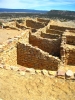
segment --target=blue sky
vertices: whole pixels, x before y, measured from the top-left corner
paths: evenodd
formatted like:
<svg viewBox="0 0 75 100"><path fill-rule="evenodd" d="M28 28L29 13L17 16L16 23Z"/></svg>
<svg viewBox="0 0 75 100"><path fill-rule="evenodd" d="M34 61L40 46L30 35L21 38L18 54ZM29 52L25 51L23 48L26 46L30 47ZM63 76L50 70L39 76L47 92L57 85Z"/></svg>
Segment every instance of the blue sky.
<svg viewBox="0 0 75 100"><path fill-rule="evenodd" d="M30 9L43 10L70 10L75 11L75 0L61 0L63 1L59 0L0 0L0 8L7 8L20 9Z"/></svg>

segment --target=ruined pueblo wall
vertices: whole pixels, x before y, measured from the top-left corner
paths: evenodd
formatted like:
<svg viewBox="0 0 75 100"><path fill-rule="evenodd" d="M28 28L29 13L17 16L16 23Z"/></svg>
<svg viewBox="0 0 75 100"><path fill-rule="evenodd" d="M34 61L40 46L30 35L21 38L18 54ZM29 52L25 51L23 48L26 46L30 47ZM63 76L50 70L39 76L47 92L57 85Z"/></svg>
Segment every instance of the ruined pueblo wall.
<svg viewBox="0 0 75 100"><path fill-rule="evenodd" d="M59 35L57 34L53 34L41 33L41 37L51 39L58 39L59 37Z"/></svg>
<svg viewBox="0 0 75 100"><path fill-rule="evenodd" d="M75 36L66 36L66 43L71 45L75 45Z"/></svg>
<svg viewBox="0 0 75 100"><path fill-rule="evenodd" d="M75 30L75 28L68 27L58 26L54 25L50 25L50 29L60 30L61 31L65 31L66 29L69 30Z"/></svg>
<svg viewBox="0 0 75 100"><path fill-rule="evenodd" d="M62 35L63 33L63 31L61 31L53 29L46 29L46 33L55 34Z"/></svg>
<svg viewBox="0 0 75 100"><path fill-rule="evenodd" d="M35 35L31 35L30 33L29 39L29 43L33 45L34 46L36 46L44 51L49 53L50 54L55 56L59 56L60 54L60 38L58 39L50 39L39 37Z"/></svg>
<svg viewBox="0 0 75 100"><path fill-rule="evenodd" d="M72 49L66 48L66 55L65 53L66 57L67 63L69 65L75 65L75 47Z"/></svg>
<svg viewBox="0 0 75 100"><path fill-rule="evenodd" d="M61 45L60 50L61 58L61 62L62 60L63 64L68 65L75 65L75 46L74 48L75 42L75 36L72 36L72 32L70 35L68 31L67 31L63 33L65 34L62 35ZM74 35L74 34L73 33L73 35Z"/></svg>
<svg viewBox="0 0 75 100"><path fill-rule="evenodd" d="M52 56L38 48L36 48L30 45L26 44L18 43L17 48L17 60L18 64L26 67L26 66L31 68L40 69L55 70L57 70L60 65L61 61L56 57Z"/></svg>
<svg viewBox="0 0 75 100"><path fill-rule="evenodd" d="M22 25L20 25L17 21L16 23L16 27L23 29L27 28L26 27Z"/></svg>
<svg viewBox="0 0 75 100"><path fill-rule="evenodd" d="M48 22L51 21L47 19L37 18L37 21L42 22L50 23Z"/></svg>
<svg viewBox="0 0 75 100"><path fill-rule="evenodd" d="M31 20L26 20L25 23L26 27L32 28L35 29L43 28L44 26L44 24Z"/></svg>
<svg viewBox="0 0 75 100"><path fill-rule="evenodd" d="M0 53L0 59L2 59L2 63L8 64L11 65L17 65L17 44L20 40L22 43L30 43L28 42L29 40L29 33L28 35L29 31L27 29L25 32L20 35L22 36L18 36L12 39L8 40L6 44L3 44L3 46Z"/></svg>
<svg viewBox="0 0 75 100"><path fill-rule="evenodd" d="M50 20L47 19L37 18L37 21L43 23L45 25L47 25L48 24Z"/></svg>

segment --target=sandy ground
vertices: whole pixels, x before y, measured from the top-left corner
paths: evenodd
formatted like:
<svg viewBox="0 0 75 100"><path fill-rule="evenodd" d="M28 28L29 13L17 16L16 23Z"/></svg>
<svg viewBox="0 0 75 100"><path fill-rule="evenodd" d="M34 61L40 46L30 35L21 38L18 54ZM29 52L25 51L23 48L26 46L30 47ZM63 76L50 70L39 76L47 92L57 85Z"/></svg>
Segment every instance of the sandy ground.
<svg viewBox="0 0 75 100"><path fill-rule="evenodd" d="M22 29L21 31L9 29L0 29L0 44L1 44L10 38L14 38L12 37L17 36L21 34L22 33Z"/></svg>
<svg viewBox="0 0 75 100"><path fill-rule="evenodd" d="M38 74L34 75L31 75L28 73L27 72L25 76L21 76L21 75L17 73L19 72L15 72L11 70L10 72L10 70L0 69L0 98L3 100L75 100L75 81L73 80L68 80L53 78L51 78L47 76L45 76L41 74L37 75Z"/></svg>
<svg viewBox="0 0 75 100"><path fill-rule="evenodd" d="M41 74L38 74L32 75L28 73L25 74L25 76L22 76L17 72L10 70L0 69L0 98L3 100L75 100L75 80L67 80L56 78L52 78L48 76L45 76ZM1 44L7 40L7 39L12 38L15 36L16 36L23 32L21 31L14 30L8 29L0 29L0 42ZM69 66L65 68L67 69L71 68L73 71L73 65L72 67ZM74 69L75 71L75 68Z"/></svg>
<svg viewBox="0 0 75 100"><path fill-rule="evenodd" d="M62 22L58 20L54 21L52 19L51 24L54 25L55 25L67 27L75 28L75 21L64 21Z"/></svg>

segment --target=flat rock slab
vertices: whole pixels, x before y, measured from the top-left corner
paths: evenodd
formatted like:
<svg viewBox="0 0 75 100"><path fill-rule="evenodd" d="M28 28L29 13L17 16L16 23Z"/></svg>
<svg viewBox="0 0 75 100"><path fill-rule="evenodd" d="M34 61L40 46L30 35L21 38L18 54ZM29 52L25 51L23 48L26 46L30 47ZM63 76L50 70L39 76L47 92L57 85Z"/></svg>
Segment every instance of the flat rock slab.
<svg viewBox="0 0 75 100"><path fill-rule="evenodd" d="M26 68L25 67L21 67L17 70L20 71L26 71Z"/></svg>
<svg viewBox="0 0 75 100"><path fill-rule="evenodd" d="M63 70L58 70L57 72L57 76L65 76L65 71Z"/></svg>
<svg viewBox="0 0 75 100"><path fill-rule="evenodd" d="M56 71L48 71L48 74L51 75L56 76Z"/></svg>

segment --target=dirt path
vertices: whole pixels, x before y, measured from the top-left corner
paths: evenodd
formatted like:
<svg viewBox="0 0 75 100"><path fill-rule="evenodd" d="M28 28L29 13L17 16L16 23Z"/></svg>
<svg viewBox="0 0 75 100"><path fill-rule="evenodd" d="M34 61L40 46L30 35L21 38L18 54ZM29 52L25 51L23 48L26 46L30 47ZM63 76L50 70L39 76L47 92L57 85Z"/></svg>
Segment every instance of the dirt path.
<svg viewBox="0 0 75 100"><path fill-rule="evenodd" d="M25 76L22 76L16 72L12 71L13 70L8 70L0 69L0 98L2 98L2 100L75 100L75 81L73 80L67 80L65 81L64 79L60 79L47 77L41 74L42 75L31 75L27 73L26 74Z"/></svg>
<svg viewBox="0 0 75 100"><path fill-rule="evenodd" d="M17 36L21 34L22 33L22 29L21 31L9 29L0 29L0 42L1 44L10 38L14 38L12 37Z"/></svg>

